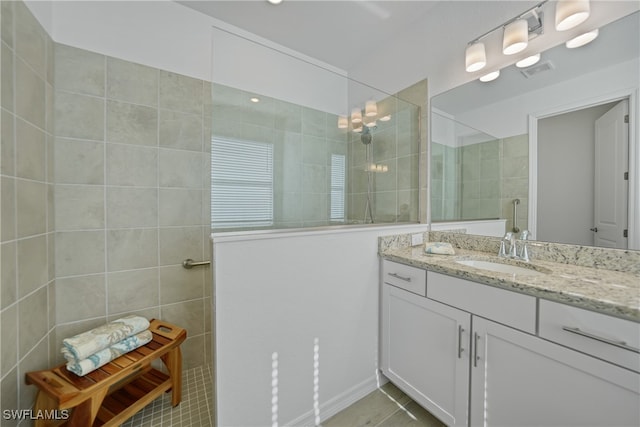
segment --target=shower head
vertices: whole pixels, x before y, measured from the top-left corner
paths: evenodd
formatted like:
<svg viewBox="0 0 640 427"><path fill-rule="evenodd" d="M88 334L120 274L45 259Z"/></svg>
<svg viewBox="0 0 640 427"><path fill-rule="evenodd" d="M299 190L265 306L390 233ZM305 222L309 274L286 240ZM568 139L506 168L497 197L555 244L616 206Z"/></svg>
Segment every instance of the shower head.
<svg viewBox="0 0 640 427"><path fill-rule="evenodd" d="M365 125L361 135L361 142L365 145L366 145L370 144L372 140L372 136L368 127L366 126Z"/></svg>

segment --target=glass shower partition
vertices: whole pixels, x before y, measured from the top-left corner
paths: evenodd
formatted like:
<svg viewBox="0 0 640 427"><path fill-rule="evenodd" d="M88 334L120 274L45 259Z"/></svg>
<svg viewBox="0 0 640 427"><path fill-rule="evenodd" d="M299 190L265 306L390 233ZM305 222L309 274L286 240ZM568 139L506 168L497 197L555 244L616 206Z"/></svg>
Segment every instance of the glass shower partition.
<svg viewBox="0 0 640 427"><path fill-rule="evenodd" d="M342 74L223 31L214 31L214 71L212 89L211 128L211 218L213 231L307 228L338 225L418 222L420 134L420 107L393 95L352 80ZM237 57L234 64L224 63L225 51L216 52L216 36L254 51L250 68L240 68Z"/></svg>

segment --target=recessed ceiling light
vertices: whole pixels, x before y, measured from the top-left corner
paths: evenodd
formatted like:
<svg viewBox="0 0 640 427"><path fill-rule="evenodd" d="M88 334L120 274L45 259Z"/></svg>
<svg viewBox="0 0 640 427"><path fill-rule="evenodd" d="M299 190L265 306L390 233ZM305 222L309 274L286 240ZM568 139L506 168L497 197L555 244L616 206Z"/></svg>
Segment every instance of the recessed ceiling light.
<svg viewBox="0 0 640 427"><path fill-rule="evenodd" d="M280 4L283 0L266 0L271 4L276 5Z"/></svg>
<svg viewBox="0 0 640 427"><path fill-rule="evenodd" d="M525 68L530 66L536 63L540 60L540 55L538 52L538 54L530 56L519 61L514 65L519 68Z"/></svg>
<svg viewBox="0 0 640 427"><path fill-rule="evenodd" d="M599 29L593 30L580 35L566 42L565 44L567 48L575 48L583 46L589 43L595 39L599 33Z"/></svg>
<svg viewBox="0 0 640 427"><path fill-rule="evenodd" d="M252 97L251 99L250 97L250 101L254 103L256 103L260 102L260 99L256 97Z"/></svg>
<svg viewBox="0 0 640 427"><path fill-rule="evenodd" d="M480 81L483 82L487 82L492 81L498 78L500 74L500 70L498 70L493 72L492 72L485 75L479 78Z"/></svg>

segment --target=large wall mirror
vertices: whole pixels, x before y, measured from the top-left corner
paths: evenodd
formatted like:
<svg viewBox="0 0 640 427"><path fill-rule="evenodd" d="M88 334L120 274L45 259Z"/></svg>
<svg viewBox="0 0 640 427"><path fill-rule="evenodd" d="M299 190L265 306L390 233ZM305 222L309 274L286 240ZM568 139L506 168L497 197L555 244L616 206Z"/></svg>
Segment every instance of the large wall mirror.
<svg viewBox="0 0 640 427"><path fill-rule="evenodd" d="M563 44L544 51L539 62L527 68L505 67L498 79L487 83L473 81L431 98L431 222L500 218L507 220L507 231L529 229L536 240L619 248L640 249L640 145L639 141L640 35L640 12L636 11L601 28L597 40L579 48L569 49Z"/></svg>

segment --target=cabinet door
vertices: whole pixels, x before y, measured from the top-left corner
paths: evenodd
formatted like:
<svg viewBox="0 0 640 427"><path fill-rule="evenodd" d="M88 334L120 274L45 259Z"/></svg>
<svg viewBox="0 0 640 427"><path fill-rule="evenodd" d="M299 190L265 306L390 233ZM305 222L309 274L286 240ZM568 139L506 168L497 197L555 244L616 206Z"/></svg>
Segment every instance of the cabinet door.
<svg viewBox="0 0 640 427"><path fill-rule="evenodd" d="M640 426L640 375L636 373L539 338L478 317L473 316L471 384L471 426L506 426Z"/></svg>
<svg viewBox="0 0 640 427"><path fill-rule="evenodd" d="M416 401L449 426L467 426L468 396L470 315L466 313L384 283L382 297L382 372L396 385Z"/></svg>

